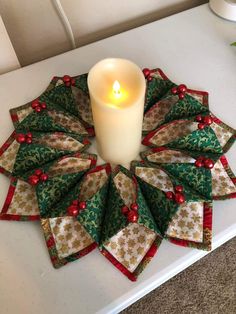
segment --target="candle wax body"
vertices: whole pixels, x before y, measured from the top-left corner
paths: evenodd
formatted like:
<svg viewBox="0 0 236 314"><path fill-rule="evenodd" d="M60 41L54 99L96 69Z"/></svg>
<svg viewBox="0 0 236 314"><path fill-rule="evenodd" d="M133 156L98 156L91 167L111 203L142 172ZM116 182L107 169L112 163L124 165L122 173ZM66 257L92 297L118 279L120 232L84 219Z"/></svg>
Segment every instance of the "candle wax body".
<svg viewBox="0 0 236 314"><path fill-rule="evenodd" d="M89 85L90 97L96 136L98 153L104 160L113 164L119 164L126 165L138 156L140 148L141 140L145 90L145 80L141 71L136 65L127 60L121 59L105 59L97 64L95 71L91 70L88 81ZM121 85L120 95L116 95L112 88L116 78Z"/></svg>

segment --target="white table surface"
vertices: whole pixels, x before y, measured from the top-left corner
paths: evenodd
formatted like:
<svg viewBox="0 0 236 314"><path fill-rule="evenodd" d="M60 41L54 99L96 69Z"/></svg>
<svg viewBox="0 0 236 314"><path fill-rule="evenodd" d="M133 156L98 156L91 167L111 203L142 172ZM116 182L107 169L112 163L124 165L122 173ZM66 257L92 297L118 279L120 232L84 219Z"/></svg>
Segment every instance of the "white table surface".
<svg viewBox="0 0 236 314"><path fill-rule="evenodd" d="M186 83L189 87L206 90L210 93L210 107L216 115L231 126L236 127L236 49L228 45L236 39L236 24L216 17L210 10L207 4L199 7L135 29L15 71L4 75L0 76L0 139L1 143L7 138L13 129L8 109L23 104L39 95L45 88L53 75L69 74L74 75L88 71L95 62L106 57L122 57L130 59L142 67L160 67L173 80L178 83ZM49 314L117 313L205 255L206 252L180 247L163 241L158 253L136 282L132 283L96 250L80 260L55 271L52 267L45 244L42 232L38 223L0 221L0 314ZM213 233L213 247L217 247L236 235L236 200L214 202ZM0 175L0 201L2 206L8 187L8 179ZM236 144L227 155L232 167L236 172Z"/></svg>

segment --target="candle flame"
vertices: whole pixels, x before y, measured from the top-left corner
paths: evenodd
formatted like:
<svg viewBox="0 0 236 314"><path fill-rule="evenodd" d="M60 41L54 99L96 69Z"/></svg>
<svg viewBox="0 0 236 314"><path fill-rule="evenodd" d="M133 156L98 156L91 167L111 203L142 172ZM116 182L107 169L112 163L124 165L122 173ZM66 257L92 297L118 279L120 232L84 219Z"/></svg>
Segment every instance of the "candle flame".
<svg viewBox="0 0 236 314"><path fill-rule="evenodd" d="M121 95L120 87L120 83L116 80L113 85L113 90L114 94L116 97L120 97Z"/></svg>

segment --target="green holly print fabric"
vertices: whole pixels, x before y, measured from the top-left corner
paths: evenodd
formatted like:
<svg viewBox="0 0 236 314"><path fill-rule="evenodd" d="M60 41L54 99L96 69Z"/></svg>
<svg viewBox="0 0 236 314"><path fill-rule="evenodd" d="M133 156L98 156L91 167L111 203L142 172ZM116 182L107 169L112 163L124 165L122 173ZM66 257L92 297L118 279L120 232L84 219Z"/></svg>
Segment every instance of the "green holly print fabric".
<svg viewBox="0 0 236 314"><path fill-rule="evenodd" d="M183 163L179 163L171 164L163 163L165 164L161 164L161 168L164 169L170 174L174 177L177 178L186 185L188 185L190 189L193 189L195 193L199 195L205 200L211 200L212 198L212 179L211 172L210 170L203 167L202 168L198 168L193 164Z"/></svg>
<svg viewBox="0 0 236 314"><path fill-rule="evenodd" d="M85 74L79 75L79 76L75 78L75 86L80 89L86 94L88 95L89 93L87 82L87 79L88 75L86 72Z"/></svg>
<svg viewBox="0 0 236 314"><path fill-rule="evenodd" d="M165 117L165 123L175 120L183 118L191 117L199 114L203 115L204 114L208 114L209 112L208 108L207 107L203 105L193 97L187 94L186 94L183 100L179 100L172 106L170 110Z"/></svg>
<svg viewBox="0 0 236 314"><path fill-rule="evenodd" d="M200 151L203 153L207 152L219 154L223 154L223 151L221 146L214 132L210 126L206 126L203 130L196 130L189 134L185 136L175 140L167 144L166 146L170 148L176 148L188 151Z"/></svg>

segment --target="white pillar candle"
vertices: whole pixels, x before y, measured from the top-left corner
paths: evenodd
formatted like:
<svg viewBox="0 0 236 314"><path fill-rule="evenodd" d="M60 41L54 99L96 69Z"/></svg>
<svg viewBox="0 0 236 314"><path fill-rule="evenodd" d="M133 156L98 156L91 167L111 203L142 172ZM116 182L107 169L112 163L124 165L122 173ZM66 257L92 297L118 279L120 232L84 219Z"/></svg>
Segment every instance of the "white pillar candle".
<svg viewBox="0 0 236 314"><path fill-rule="evenodd" d="M88 77L88 85L91 103L96 136L98 153L104 160L113 164L119 164L126 165L138 156L141 142L142 126L144 106L145 88L146 87L144 75L138 66L128 60L111 58L112 59L105 59L97 63L90 71Z"/></svg>

